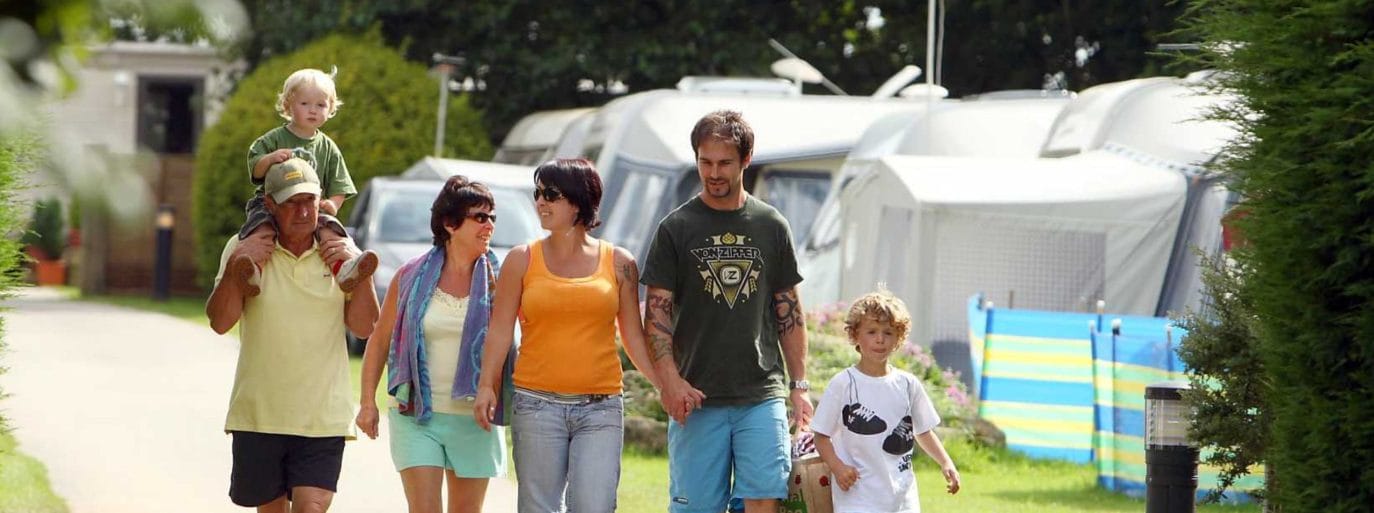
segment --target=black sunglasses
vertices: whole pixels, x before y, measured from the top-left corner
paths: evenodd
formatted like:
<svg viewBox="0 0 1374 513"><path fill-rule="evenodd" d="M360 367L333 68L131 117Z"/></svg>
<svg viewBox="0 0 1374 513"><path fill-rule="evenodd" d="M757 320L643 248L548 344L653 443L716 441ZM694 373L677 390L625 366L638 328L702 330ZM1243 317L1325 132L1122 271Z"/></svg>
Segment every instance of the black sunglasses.
<svg viewBox="0 0 1374 513"><path fill-rule="evenodd" d="M542 194L542 196L546 202L554 202L564 197L560 190L555 187L538 187L533 192L533 199L537 201Z"/></svg>
<svg viewBox="0 0 1374 513"><path fill-rule="evenodd" d="M495 214L491 214L484 212L478 212L474 213L466 214L466 217L474 220L480 223L485 223L489 221L494 224L496 223L497 217Z"/></svg>

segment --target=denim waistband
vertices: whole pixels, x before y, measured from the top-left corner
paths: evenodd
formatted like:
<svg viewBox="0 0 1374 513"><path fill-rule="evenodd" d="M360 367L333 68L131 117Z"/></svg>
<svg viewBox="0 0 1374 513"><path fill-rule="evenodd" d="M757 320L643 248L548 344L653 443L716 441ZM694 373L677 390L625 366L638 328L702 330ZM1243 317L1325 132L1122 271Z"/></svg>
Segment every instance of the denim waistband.
<svg viewBox="0 0 1374 513"><path fill-rule="evenodd" d="M522 388L516 386L515 393L554 403L570 405L581 405L599 402L611 398L620 397L621 394L566 394Z"/></svg>

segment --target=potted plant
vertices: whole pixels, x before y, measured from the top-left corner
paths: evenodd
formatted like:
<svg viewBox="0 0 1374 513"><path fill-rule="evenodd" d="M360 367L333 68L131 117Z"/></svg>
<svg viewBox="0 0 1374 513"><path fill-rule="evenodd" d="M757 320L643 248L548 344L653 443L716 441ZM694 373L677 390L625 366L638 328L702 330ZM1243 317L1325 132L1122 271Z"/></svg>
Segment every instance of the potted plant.
<svg viewBox="0 0 1374 513"><path fill-rule="evenodd" d="M55 198L40 200L35 204L32 218L26 231L20 241L28 247L28 253L35 262L35 279L38 285L61 285L66 283L66 267L61 258L67 242L63 219L61 202Z"/></svg>

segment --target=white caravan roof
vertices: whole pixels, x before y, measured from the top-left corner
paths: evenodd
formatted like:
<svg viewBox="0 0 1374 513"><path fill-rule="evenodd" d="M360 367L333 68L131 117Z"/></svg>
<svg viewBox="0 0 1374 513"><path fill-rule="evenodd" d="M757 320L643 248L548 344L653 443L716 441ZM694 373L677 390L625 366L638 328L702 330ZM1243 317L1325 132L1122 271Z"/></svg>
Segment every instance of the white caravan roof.
<svg viewBox="0 0 1374 513"><path fill-rule="evenodd" d="M1047 157L1066 156L1094 149L1107 148L1157 161L1160 165L1194 173L1201 172L1197 167L1211 160L1236 133L1232 124L1204 119L1210 110L1231 101L1229 97L1203 91L1200 87L1206 76L1196 74L1187 78L1161 77L1132 80L1097 86L1084 91L1062 111L1042 149L1041 155Z"/></svg>
<svg viewBox="0 0 1374 513"><path fill-rule="evenodd" d="M565 129L579 118L594 111L594 108L577 108L534 112L520 119L511 129L501 144L493 158L495 162L526 164L539 164L547 152L557 144Z"/></svg>

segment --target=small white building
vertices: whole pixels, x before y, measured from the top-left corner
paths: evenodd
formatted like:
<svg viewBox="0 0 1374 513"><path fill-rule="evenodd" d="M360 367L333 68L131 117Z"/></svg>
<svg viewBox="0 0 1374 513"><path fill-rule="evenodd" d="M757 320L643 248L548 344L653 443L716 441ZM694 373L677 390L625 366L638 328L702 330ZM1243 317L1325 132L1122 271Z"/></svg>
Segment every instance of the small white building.
<svg viewBox="0 0 1374 513"><path fill-rule="evenodd" d="M65 192L102 200L107 209L83 208L80 282L83 290L146 290L152 286L155 225L160 210L165 223L170 218L173 228L171 288L175 291L194 292L195 269L191 225L191 185L194 172L194 153L203 129L213 123L230 82L228 78L238 65L222 59L213 47L170 43L117 41L89 48L87 57L76 74L77 90L45 107L50 119L55 155L65 172L51 180ZM110 251L112 241L118 241L120 251Z"/></svg>

